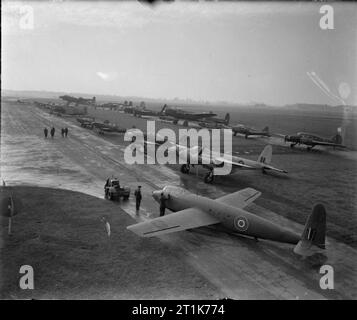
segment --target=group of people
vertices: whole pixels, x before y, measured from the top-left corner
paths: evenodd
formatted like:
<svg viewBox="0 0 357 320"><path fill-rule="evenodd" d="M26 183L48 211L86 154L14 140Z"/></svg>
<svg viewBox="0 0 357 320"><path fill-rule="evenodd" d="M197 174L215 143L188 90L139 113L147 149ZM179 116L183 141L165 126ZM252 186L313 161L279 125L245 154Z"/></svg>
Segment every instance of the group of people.
<svg viewBox="0 0 357 320"><path fill-rule="evenodd" d="M55 129L53 126L50 130L50 132L45 126L44 131L44 135L46 139L48 137L48 133L50 133L52 139L53 138L54 138L55 133ZM61 129L61 133L62 137L67 137L68 133L68 128L66 127Z"/></svg>
<svg viewBox="0 0 357 320"><path fill-rule="evenodd" d="M160 216L164 216L165 214L166 205L166 201L170 199L170 197L169 195L167 196L162 192L160 196ZM140 209L140 206L142 198L141 190L141 186L138 186L134 193L136 201L136 212L138 213Z"/></svg>

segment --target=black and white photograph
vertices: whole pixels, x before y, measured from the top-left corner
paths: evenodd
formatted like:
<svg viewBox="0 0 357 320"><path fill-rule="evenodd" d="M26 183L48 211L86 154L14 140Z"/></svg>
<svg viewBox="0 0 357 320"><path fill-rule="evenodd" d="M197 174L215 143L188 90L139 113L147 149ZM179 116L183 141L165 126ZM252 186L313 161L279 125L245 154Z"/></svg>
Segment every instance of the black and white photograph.
<svg viewBox="0 0 357 320"><path fill-rule="evenodd" d="M227 312L225 302L240 300L357 300L357 4L353 2L315 1L93 1L61 0L27 1L1 0L1 25L0 256L0 300L102 300L139 301L126 311L134 317L167 319L172 315L207 315L221 317ZM165 306L165 301L186 301L173 309Z"/></svg>

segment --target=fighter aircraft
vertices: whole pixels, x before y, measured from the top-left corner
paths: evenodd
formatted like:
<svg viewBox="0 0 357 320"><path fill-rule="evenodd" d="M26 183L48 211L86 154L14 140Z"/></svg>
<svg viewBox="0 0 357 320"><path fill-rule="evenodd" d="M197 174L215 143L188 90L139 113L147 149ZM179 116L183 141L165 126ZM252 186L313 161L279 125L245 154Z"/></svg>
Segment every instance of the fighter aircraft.
<svg viewBox="0 0 357 320"><path fill-rule="evenodd" d="M244 208L260 196L261 192L251 188L247 188L224 196L215 200L201 196L193 194L184 189L172 186L166 186L162 190L154 191L152 195L155 200L159 202L162 193L166 200L164 205L169 209L174 212L165 216L128 226L127 229L143 237L151 237L189 229L212 225L221 225L228 231L233 233L258 239L263 239L295 245L294 253L304 256L309 256L321 252L325 249L326 213L324 206L320 204L315 205L310 215L307 220L301 236L285 228L275 224L268 220L244 210Z"/></svg>
<svg viewBox="0 0 357 320"><path fill-rule="evenodd" d="M346 148L346 146L342 145L342 141L341 128L338 128L338 131L336 135L331 138L325 138L314 134L303 132L299 132L295 135L285 135L284 138L284 142L291 142L290 147L293 148L297 145L301 145L302 144L307 146L307 150L310 151L313 147L318 146L329 146L342 148Z"/></svg>
<svg viewBox="0 0 357 320"><path fill-rule="evenodd" d="M205 113L196 113L188 111L185 111L181 109L169 107L165 104L161 112L161 117L167 119L171 119L176 123L180 120L186 120L185 122L187 125L187 121L197 121L205 118L205 119L209 118L214 117L217 115L213 113L203 112Z"/></svg>
<svg viewBox="0 0 357 320"><path fill-rule="evenodd" d="M242 124L237 124L239 125L232 126L232 130L235 137L238 133L244 135L247 140L248 138L248 137L253 135L256 136L265 136L269 137L270 135L269 131L269 127L267 126L261 131L260 132L252 128L246 126Z"/></svg>
<svg viewBox="0 0 357 320"><path fill-rule="evenodd" d="M142 108L140 108L138 107L133 109L133 115L137 117L142 117L149 116L147 117L155 116L159 116L163 114L165 106L164 106L161 111L157 111L148 109L146 107Z"/></svg>
<svg viewBox="0 0 357 320"><path fill-rule="evenodd" d="M203 121L199 122L199 124L201 127L208 128L220 128L220 129L224 128L228 128L229 123L230 119L230 115L231 114L227 113L224 119L214 117L203 119Z"/></svg>
<svg viewBox="0 0 357 320"><path fill-rule="evenodd" d="M235 173L237 169L242 169L261 170L264 175L269 171L274 171L282 173L287 173L287 171L274 167L270 165L272 158L272 145L267 145L263 150L256 161L236 156L232 156L215 154L210 153L210 151L205 148L201 149L198 147L188 148L188 153L193 152L193 158L198 165L208 169L208 171L203 180L207 183L212 183L214 179L214 169L218 167L222 167L226 163L232 165L232 169L231 174ZM187 161L186 163L181 165L181 172L187 174L190 172L190 168L195 166L196 164L191 164ZM185 153L179 148L179 155L182 157L180 158L185 157ZM210 164L205 164L204 159L209 159Z"/></svg>
<svg viewBox="0 0 357 320"><path fill-rule="evenodd" d="M88 99L80 97L78 98L71 96L67 95L63 95L63 96L58 97L67 102L67 107L70 103L74 103L77 107L78 104L94 104L96 101L96 97L91 98L93 99Z"/></svg>

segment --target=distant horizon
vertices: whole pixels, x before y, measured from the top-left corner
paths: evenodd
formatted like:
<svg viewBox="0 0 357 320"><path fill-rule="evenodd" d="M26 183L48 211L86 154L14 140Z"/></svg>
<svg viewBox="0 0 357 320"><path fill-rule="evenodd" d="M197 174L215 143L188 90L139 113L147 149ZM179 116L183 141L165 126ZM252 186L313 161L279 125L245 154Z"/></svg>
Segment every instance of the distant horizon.
<svg viewBox="0 0 357 320"><path fill-rule="evenodd" d="M263 105L269 107L282 107L300 105L327 106L332 108L337 107L343 106L348 107L357 107L357 105L350 105L319 103L312 103L300 101L292 103L282 105L270 104L263 102L253 101L249 102L227 101L209 101L195 100L177 97L172 99L168 98L158 97L153 98L149 97L135 96L125 96L117 94L108 94L92 93L65 91L39 90L31 90L11 89L7 89L1 88L1 97L7 97L3 93L7 91L9 92L26 93L33 93L54 94L59 95L63 94L74 95L75 97L92 98L94 95L96 98L101 97L105 97L105 100L109 99L110 97L124 99L134 99L138 101L167 101L180 103L207 104L211 105L214 104L224 104L230 106L238 105L239 106L250 106ZM116 103L123 103L123 101L110 101ZM58 95L54 98L60 99Z"/></svg>

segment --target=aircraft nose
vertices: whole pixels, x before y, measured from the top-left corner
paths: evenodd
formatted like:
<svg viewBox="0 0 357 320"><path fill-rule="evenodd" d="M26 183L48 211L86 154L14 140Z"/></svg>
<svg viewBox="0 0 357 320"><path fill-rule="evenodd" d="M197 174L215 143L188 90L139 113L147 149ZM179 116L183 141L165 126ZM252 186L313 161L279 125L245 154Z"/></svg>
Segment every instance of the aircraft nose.
<svg viewBox="0 0 357 320"><path fill-rule="evenodd" d="M162 191L161 190L157 190L152 192L152 196L155 200L155 201L159 202L160 196Z"/></svg>

